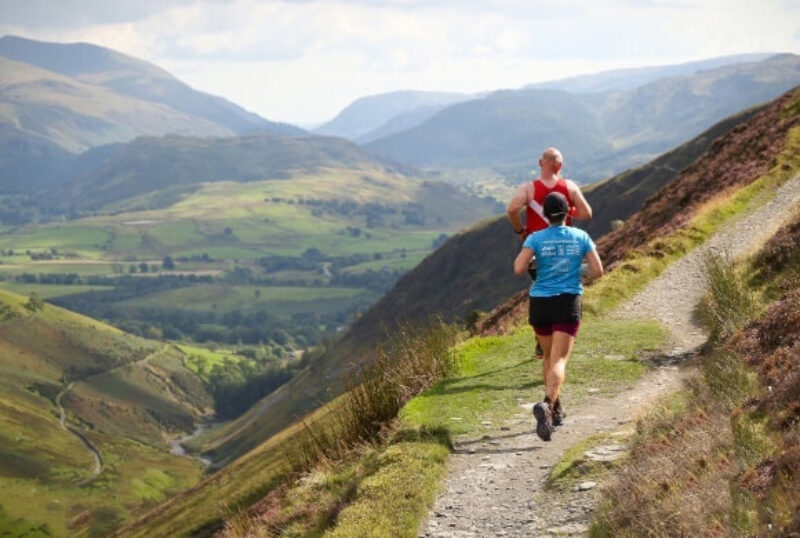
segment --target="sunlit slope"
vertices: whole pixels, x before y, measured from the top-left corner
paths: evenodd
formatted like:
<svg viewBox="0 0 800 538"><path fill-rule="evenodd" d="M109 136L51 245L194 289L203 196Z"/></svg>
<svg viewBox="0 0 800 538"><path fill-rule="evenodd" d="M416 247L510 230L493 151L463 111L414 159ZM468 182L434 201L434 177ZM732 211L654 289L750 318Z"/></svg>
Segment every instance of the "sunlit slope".
<svg viewBox="0 0 800 538"><path fill-rule="evenodd" d="M162 104L138 99L116 93L108 88L87 83L37 67L0 56L0 120L16 127L24 132L42 137L73 153L77 153L98 145L129 140L143 134L157 135L171 133L219 136L233 134L229 129L199 117L187 115Z"/></svg>
<svg viewBox="0 0 800 538"><path fill-rule="evenodd" d="M169 454L166 438L190 431L200 416L208 411L211 401L196 376L182 365L182 353L159 343L136 338L97 321L17 294L0 291L0 489L15 492L0 501L0 530L35 528L43 524L56 536L93 534L102 529L109 529L172 492L192 485L202 474L201 466L193 460ZM88 444L98 449L103 470L94 478L98 463ZM64 428L60 422L60 404L64 410Z"/></svg>
<svg viewBox="0 0 800 538"><path fill-rule="evenodd" d="M213 258L257 258L267 254L298 255L310 248L317 248L326 253L390 252L395 249L428 250L433 239L443 232L452 232L470 224L475 219L495 214L501 209L495 202L472 195L445 183L424 181L388 173L378 168L347 169L326 167L312 172L297 171L288 179L259 180L243 183L222 181L192 185L190 192L178 193L164 191L132 197L109 207L113 214L56 223L24 226L0 236L0 248L21 250L54 248L73 251L85 257L112 259L125 255L156 258L208 253Z"/></svg>
<svg viewBox="0 0 800 538"><path fill-rule="evenodd" d="M56 197L73 207L99 209L108 204L121 201L133 196L180 186L215 181L247 182L274 179L289 179L298 173L310 173L326 167L359 170L382 169L389 173L396 173L397 169L378 161L350 142L332 137L310 137L282 138L265 134L238 137L216 138L203 138L179 136L155 137L144 137L116 148L104 159L69 181Z"/></svg>

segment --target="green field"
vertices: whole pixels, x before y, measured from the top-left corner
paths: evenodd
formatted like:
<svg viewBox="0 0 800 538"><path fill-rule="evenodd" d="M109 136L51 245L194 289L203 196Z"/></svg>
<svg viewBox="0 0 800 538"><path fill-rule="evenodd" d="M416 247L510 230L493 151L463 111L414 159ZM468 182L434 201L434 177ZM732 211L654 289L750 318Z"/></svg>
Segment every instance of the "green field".
<svg viewBox="0 0 800 538"><path fill-rule="evenodd" d="M320 287L296 287L234 286L222 284L211 284L176 289L119 303L121 307L150 308L174 308L195 311L216 311L220 312L245 311L261 305L269 307L270 311L279 314L289 314L300 311L336 308L356 301L374 299L374 294L363 290L352 288Z"/></svg>
<svg viewBox="0 0 800 538"><path fill-rule="evenodd" d="M112 289L112 286L66 285L32 284L10 281L0 281L0 289L2 289L24 295L35 293L44 299L48 299L82 293L87 291Z"/></svg>

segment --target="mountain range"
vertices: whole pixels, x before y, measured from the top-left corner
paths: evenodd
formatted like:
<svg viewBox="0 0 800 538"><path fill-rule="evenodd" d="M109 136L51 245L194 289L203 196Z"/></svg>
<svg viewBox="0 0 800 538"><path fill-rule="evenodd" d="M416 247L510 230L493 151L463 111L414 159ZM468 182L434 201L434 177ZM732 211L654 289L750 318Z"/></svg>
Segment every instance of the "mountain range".
<svg viewBox="0 0 800 538"><path fill-rule="evenodd" d="M448 106L463 101L485 97L487 92L471 94L446 92L427 92L407 90L386 93L359 98L344 109L333 119L315 129L316 133L345 137L359 143L367 143L419 125ZM525 85L520 89L552 89L581 94L634 89L659 79L681 75L689 75L705 70L732 64L760 61L774 55L767 53L726 56L674 65L621 69Z"/></svg>
<svg viewBox="0 0 800 538"><path fill-rule="evenodd" d="M745 108L770 100L800 83L800 56L782 53L763 60L722 66L691 74L662 78L632 89L580 94L554 89L499 90L482 98L451 105L415 127L366 143L367 149L395 160L426 169L489 169L515 181L527 177L541 149L555 144L565 153L565 173L583 183L601 180L632 166L638 165L698 134L718 121Z"/></svg>

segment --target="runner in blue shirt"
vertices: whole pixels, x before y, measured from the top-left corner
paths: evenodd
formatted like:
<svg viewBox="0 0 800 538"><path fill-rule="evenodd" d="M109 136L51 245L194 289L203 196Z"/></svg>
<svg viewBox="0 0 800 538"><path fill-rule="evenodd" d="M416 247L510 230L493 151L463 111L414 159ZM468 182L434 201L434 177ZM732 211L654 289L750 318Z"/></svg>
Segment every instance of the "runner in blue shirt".
<svg viewBox="0 0 800 538"><path fill-rule="evenodd" d="M514 272L520 275L524 274L533 255L537 258L538 275L530 290L529 321L544 352L542 372L546 395L543 402L537 403L532 410L537 420L537 436L549 442L554 427L561 424L566 416L559 398L560 391L565 379L565 368L580 326L582 286L581 282L582 264L586 264L590 276L597 278L603 274L603 267L592 240L585 231L567 226L565 222L569 209L567 200L561 193L551 192L544 200L544 213L551 225L547 228L532 234L523 242L523 247L514 263Z"/></svg>

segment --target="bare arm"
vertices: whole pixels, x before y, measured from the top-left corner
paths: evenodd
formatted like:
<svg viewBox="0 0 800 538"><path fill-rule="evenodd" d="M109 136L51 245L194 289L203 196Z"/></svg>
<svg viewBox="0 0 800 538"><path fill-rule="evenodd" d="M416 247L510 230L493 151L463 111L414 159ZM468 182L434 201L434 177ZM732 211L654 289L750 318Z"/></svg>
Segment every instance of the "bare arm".
<svg viewBox="0 0 800 538"><path fill-rule="evenodd" d="M507 212L508 218L514 230L519 230L523 229L521 217L521 211L527 204L527 189L526 185L521 185L515 192L507 207Z"/></svg>
<svg viewBox="0 0 800 538"><path fill-rule="evenodd" d="M604 271L602 263L596 249L586 254L583 260L587 263L588 269L588 273L590 278L594 279L598 278L603 275Z"/></svg>
<svg viewBox="0 0 800 538"><path fill-rule="evenodd" d="M567 185L572 202L576 208L576 212L571 216L574 218L580 220L590 220L592 217L592 209L584 197L579 187L572 181L568 179Z"/></svg>
<svg viewBox="0 0 800 538"><path fill-rule="evenodd" d="M514 262L514 270L515 274L519 275L523 275L527 272L530 261L534 254L533 250L527 247L523 247Z"/></svg>

